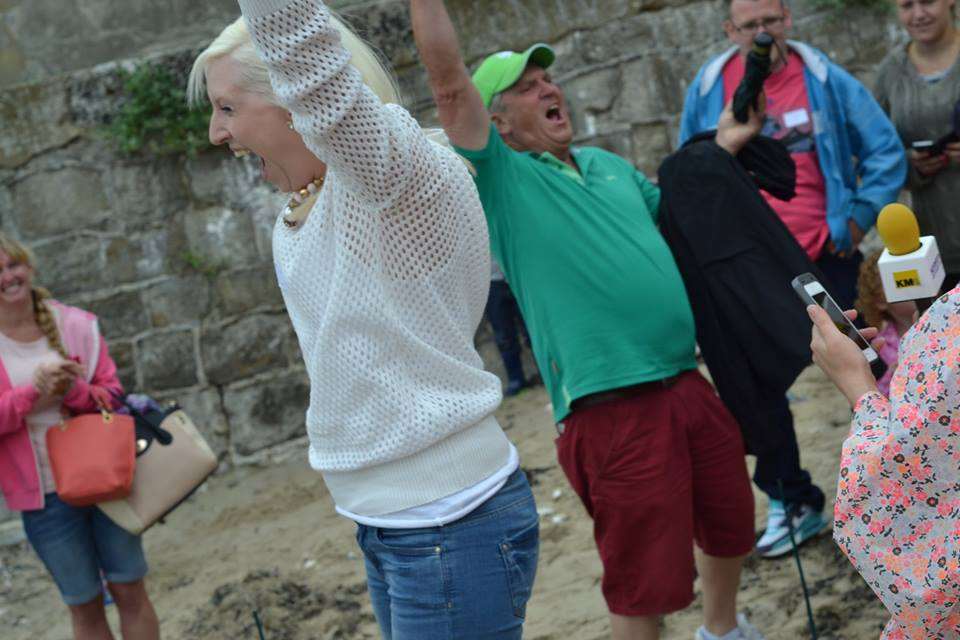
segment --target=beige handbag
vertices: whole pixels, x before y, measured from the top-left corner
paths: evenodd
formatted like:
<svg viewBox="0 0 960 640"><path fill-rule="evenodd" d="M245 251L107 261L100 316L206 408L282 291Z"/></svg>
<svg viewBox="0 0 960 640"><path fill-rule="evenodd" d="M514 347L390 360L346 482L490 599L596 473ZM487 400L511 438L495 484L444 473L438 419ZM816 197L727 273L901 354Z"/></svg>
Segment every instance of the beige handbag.
<svg viewBox="0 0 960 640"><path fill-rule="evenodd" d="M138 535L160 520L178 506L217 469L218 463L216 456L188 416L179 408L165 416L158 426L152 427L157 436L152 440L137 429L137 455L132 490L126 498L96 505L112 520L128 532Z"/></svg>

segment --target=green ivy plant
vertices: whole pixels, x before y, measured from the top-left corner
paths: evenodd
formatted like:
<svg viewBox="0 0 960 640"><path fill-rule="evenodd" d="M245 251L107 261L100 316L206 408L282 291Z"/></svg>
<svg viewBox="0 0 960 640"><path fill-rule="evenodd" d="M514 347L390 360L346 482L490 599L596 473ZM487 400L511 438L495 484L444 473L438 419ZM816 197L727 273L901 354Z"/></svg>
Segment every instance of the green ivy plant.
<svg viewBox="0 0 960 640"><path fill-rule="evenodd" d="M811 0L810 4L817 9L826 9L838 12L849 9L859 8L863 8L879 12L887 12L892 10L892 3L888 0Z"/></svg>
<svg viewBox="0 0 960 640"><path fill-rule="evenodd" d="M130 154L141 152L157 154L184 154L191 155L210 146L208 138L208 121L209 115L205 109L190 109L186 104L184 80L167 67L157 63L144 63L133 70L121 72L123 104L105 129L106 136L113 140L120 151Z"/></svg>

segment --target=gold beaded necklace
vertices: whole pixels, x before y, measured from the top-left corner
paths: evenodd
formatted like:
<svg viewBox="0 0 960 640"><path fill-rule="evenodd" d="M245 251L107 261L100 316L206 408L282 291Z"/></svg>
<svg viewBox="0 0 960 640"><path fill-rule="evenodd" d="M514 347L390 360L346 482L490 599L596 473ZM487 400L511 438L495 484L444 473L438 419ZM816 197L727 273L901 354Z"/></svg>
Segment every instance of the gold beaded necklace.
<svg viewBox="0 0 960 640"><path fill-rule="evenodd" d="M283 212L283 222L289 228L294 228L302 224L312 208L321 189L326 178L322 177L315 179L305 187L292 193L290 198Z"/></svg>

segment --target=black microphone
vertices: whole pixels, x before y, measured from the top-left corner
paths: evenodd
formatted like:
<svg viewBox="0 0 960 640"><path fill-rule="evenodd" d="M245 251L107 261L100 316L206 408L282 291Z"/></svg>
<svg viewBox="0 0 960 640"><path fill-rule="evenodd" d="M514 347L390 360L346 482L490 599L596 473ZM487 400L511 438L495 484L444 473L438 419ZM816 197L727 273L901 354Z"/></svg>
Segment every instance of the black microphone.
<svg viewBox="0 0 960 640"><path fill-rule="evenodd" d="M733 113L736 120L744 124L748 122L750 107L759 108L758 99L765 81L770 75L772 70L771 57L771 52L774 40L768 33L760 32L754 39L753 47L746 59L744 76L736 90L733 100Z"/></svg>

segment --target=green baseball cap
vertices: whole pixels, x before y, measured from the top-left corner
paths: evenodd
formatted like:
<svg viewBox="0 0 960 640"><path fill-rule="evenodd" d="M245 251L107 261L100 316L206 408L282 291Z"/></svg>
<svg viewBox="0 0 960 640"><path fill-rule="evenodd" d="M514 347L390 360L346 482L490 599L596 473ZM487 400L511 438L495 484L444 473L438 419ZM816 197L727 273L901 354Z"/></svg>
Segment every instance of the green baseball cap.
<svg viewBox="0 0 960 640"><path fill-rule="evenodd" d="M530 62L544 69L549 68L555 60L556 56L552 48L545 44L539 43L532 46L522 53L511 51L502 51L487 57L472 76L473 82L481 94L485 106L489 107L494 97L514 85L522 75Z"/></svg>

